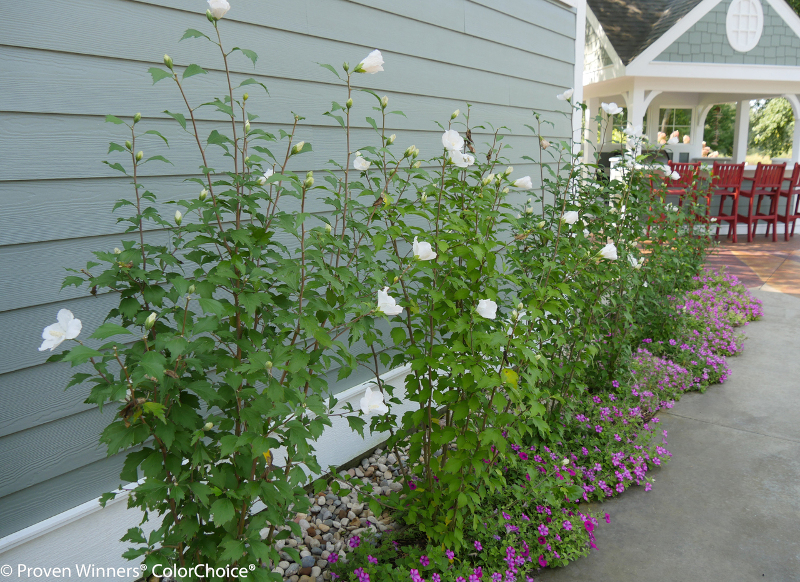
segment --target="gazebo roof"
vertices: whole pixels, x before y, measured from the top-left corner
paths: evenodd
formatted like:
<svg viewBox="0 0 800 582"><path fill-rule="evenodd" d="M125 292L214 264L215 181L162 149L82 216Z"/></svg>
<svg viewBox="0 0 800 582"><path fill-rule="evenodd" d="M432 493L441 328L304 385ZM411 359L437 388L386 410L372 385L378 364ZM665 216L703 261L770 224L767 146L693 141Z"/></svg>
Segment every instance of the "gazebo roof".
<svg viewBox="0 0 800 582"><path fill-rule="evenodd" d="M586 0L589 6L605 32L609 40L623 64L627 65L672 27L677 22L699 4L702 0Z"/></svg>

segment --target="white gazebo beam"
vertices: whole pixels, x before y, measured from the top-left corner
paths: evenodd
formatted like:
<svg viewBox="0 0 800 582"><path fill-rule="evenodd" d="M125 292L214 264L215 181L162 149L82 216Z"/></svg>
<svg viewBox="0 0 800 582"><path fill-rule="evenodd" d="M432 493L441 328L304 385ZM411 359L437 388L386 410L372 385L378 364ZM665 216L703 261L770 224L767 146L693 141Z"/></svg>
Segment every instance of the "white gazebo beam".
<svg viewBox="0 0 800 582"><path fill-rule="evenodd" d="M784 94L783 97L788 100L792 107L794 118L794 127L792 145L791 164L797 163L800 159L800 100L797 95L791 94Z"/></svg>
<svg viewBox="0 0 800 582"><path fill-rule="evenodd" d="M738 164L746 160L749 132L750 101L745 98L737 102L734 131L733 162Z"/></svg>

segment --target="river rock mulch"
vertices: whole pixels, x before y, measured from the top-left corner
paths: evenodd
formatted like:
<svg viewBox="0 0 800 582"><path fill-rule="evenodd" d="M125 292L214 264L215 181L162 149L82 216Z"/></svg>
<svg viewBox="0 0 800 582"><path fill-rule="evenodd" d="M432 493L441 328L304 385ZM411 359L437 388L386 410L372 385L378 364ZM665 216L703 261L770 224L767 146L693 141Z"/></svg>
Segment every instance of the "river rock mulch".
<svg viewBox="0 0 800 582"><path fill-rule="evenodd" d="M399 450L400 459L392 452L386 452L379 448L353 468L340 471L337 481L341 489L339 494L334 494L330 488L318 495L309 495L311 505L308 513L298 513L293 520L301 527L302 536L292 534L286 539L275 542L275 547L280 552L281 561L271 569L290 582L323 582L331 579L329 556L334 553L338 554L337 560L347 561L347 554L354 550L349 544L350 538L370 532L378 536L398 528L388 513L376 517L365 503L359 501L357 492L353 490L353 484L367 490L377 485L383 497L402 489L401 462L405 465L408 461L407 451ZM283 549L287 547L295 548L300 554L301 562L297 562ZM291 532L290 526L276 527L276 533L286 529ZM268 535L268 528L261 531L263 538Z"/></svg>

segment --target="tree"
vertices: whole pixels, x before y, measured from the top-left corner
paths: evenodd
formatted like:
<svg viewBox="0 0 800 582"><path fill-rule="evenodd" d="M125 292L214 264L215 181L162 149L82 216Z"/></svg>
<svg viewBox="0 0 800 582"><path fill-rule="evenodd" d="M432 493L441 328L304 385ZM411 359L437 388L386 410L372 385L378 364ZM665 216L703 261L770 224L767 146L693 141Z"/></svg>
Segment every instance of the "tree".
<svg viewBox="0 0 800 582"><path fill-rule="evenodd" d="M724 156L732 155L733 149L735 110L733 105L725 103L715 106L709 113L705 122L703 139L712 150L717 151Z"/></svg>
<svg viewBox="0 0 800 582"><path fill-rule="evenodd" d="M790 104L785 98L775 98L767 100L759 100L751 110L751 115L750 119L751 131L750 145L756 150L772 157L778 156L791 150L794 125L794 115ZM800 0L796 1L800 5Z"/></svg>

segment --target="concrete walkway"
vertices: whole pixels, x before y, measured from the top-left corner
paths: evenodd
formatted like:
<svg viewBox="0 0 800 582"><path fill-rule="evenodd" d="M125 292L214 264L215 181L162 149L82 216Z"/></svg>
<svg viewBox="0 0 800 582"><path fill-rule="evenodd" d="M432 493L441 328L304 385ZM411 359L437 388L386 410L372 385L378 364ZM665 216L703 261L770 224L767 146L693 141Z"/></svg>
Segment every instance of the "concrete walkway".
<svg viewBox="0 0 800 582"><path fill-rule="evenodd" d="M672 410L660 413L661 426L669 431L668 448L674 455L667 465L653 473L656 481L650 493L636 486L615 499L596 506L611 514L612 523L597 528L597 550L564 568L544 571L537 579L543 582L730 582L758 581L779 582L800 581L800 298L791 294L754 290L754 294L764 302L765 317L742 329L749 338L741 355L728 359L733 374L725 384L711 386L705 394L693 393L682 398Z"/></svg>

